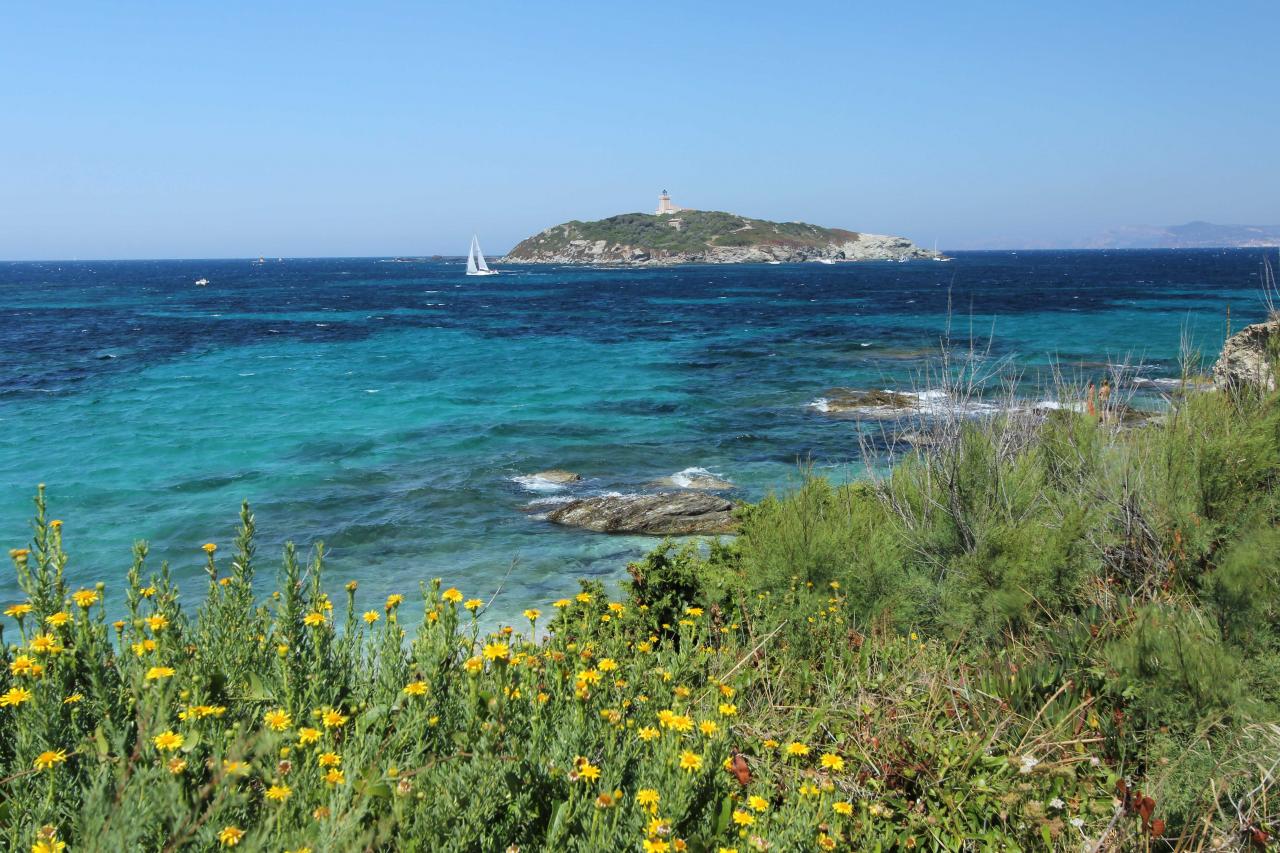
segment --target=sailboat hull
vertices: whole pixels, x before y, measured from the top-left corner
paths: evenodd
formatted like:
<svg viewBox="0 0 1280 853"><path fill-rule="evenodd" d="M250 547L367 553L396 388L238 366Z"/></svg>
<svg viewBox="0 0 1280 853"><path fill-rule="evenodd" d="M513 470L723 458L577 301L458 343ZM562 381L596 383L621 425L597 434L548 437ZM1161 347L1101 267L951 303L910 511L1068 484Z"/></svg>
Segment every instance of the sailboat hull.
<svg viewBox="0 0 1280 853"><path fill-rule="evenodd" d="M492 276L500 274L495 270L477 270L473 271L467 271L466 276Z"/></svg>

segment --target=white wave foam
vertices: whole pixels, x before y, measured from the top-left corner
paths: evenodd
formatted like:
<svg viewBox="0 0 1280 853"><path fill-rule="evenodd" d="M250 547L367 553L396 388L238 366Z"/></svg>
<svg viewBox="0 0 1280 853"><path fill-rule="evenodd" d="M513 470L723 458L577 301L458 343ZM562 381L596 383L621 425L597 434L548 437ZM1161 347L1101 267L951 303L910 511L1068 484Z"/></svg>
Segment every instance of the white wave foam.
<svg viewBox="0 0 1280 853"><path fill-rule="evenodd" d="M807 407L815 410L819 412L825 413L830 411L829 399L824 397L819 397L807 404Z"/></svg>
<svg viewBox="0 0 1280 853"><path fill-rule="evenodd" d="M559 482L536 474L515 476L507 478L527 491L538 493L558 492L567 489L571 483L565 482Z"/></svg>
<svg viewBox="0 0 1280 853"><path fill-rule="evenodd" d="M527 504L528 507L554 506L573 502L579 499L575 497L566 495L552 495L531 500Z"/></svg>
<svg viewBox="0 0 1280 853"><path fill-rule="evenodd" d="M702 467L690 466L674 474L669 478L673 484L681 488L691 488L698 479L711 478L727 482L726 478L722 475L710 471Z"/></svg>

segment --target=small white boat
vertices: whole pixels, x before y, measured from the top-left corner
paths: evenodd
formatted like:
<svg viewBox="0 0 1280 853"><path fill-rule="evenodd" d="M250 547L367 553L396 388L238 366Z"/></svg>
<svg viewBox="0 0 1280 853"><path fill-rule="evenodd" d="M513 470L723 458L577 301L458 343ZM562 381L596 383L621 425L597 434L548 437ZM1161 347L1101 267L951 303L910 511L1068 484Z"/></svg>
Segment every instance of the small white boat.
<svg viewBox="0 0 1280 853"><path fill-rule="evenodd" d="M777 260L771 260L766 262L767 264L772 265L781 265L782 263L781 261Z"/></svg>
<svg viewBox="0 0 1280 853"><path fill-rule="evenodd" d="M837 262L833 259L827 258L818 258L814 259L819 263L827 265L833 265Z"/></svg>
<svg viewBox="0 0 1280 853"><path fill-rule="evenodd" d="M195 286L202 287L209 285L209 280L206 278L200 278L194 282Z"/></svg>
<svg viewBox="0 0 1280 853"><path fill-rule="evenodd" d="M479 245L477 236L473 236L467 262L466 276L480 276L497 275L498 272L490 269L482 253Z"/></svg>

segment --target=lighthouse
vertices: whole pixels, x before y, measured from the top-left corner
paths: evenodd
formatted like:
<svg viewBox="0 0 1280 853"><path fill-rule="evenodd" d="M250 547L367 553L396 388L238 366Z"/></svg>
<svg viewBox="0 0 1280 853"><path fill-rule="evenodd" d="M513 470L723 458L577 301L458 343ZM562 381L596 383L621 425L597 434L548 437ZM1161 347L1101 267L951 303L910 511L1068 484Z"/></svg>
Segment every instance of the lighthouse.
<svg viewBox="0 0 1280 853"><path fill-rule="evenodd" d="M674 205L667 190L663 189L660 195L656 213L658 215L662 215L673 214L685 209L681 207Z"/></svg>

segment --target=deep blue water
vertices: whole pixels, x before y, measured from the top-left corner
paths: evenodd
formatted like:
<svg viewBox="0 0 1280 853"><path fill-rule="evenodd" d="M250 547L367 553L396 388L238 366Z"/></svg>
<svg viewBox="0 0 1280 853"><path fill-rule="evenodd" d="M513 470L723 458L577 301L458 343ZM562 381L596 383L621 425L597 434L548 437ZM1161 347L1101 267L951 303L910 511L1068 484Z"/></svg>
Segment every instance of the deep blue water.
<svg viewBox="0 0 1280 853"><path fill-rule="evenodd" d="M73 582L106 581L118 591L133 539L145 538L191 592L201 590L201 542L228 544L242 498L255 506L265 565L285 539L327 543L333 587L355 577L369 603L438 575L470 595L488 596L507 577L496 612L505 615L571 590L578 575L613 577L654 542L556 529L528 510L529 502L556 494L532 491L514 479L549 467L569 468L588 479L575 493L633 490L692 466L730 478L748 500L795 481L800 459L843 478L859 471L857 431L881 427L823 416L808 405L828 387L918 388L950 316L953 338L975 334L1000 374L1021 373L1031 394L1055 358L1072 377L1101 379L1107 361L1141 360L1147 377L1174 376L1184 330L1204 353L1217 353L1230 306L1233 327L1261 318L1258 250L1215 251L960 253L954 263L686 267L651 271L516 267L498 278L465 278L460 262L397 263L370 259L0 263L0 546L18 547L29 539L30 496L41 481L65 527ZM8 570L0 578L0 605L19 597Z"/></svg>

